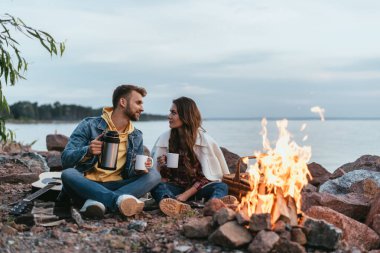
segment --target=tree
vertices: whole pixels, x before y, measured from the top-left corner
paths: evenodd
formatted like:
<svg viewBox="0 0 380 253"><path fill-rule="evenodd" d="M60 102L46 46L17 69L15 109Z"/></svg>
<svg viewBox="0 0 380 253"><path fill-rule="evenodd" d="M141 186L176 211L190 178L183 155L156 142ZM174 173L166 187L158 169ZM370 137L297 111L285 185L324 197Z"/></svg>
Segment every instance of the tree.
<svg viewBox="0 0 380 253"><path fill-rule="evenodd" d="M19 48L19 44L15 39L13 33L20 33L32 39L37 39L43 47L49 52L51 56L56 55L62 56L65 49L65 44L62 42L56 42L52 36L46 32L31 27L27 25L20 19L9 14L6 14L0 17L0 96L0 110L5 111L9 113L9 106L3 92L3 86L8 84L12 86L16 84L19 79L26 79L23 75L28 69L28 63L24 57L22 56ZM13 140L14 133L5 127L5 117L0 116L0 141Z"/></svg>

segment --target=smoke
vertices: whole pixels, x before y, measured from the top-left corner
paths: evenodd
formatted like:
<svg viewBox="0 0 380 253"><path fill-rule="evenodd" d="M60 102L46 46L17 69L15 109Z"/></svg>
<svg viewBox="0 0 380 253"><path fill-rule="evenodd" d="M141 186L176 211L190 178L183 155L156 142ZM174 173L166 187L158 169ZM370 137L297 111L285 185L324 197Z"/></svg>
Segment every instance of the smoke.
<svg viewBox="0 0 380 253"><path fill-rule="evenodd" d="M315 106L310 109L312 111L310 112L317 113L318 113L321 119L321 121L325 121L324 112L325 114L325 109L318 106Z"/></svg>

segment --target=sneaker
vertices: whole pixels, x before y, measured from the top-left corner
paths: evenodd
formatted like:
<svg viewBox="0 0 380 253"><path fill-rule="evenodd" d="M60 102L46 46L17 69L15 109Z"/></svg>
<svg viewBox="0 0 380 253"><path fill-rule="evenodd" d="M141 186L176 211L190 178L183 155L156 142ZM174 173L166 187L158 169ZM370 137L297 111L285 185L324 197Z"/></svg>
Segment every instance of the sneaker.
<svg viewBox="0 0 380 253"><path fill-rule="evenodd" d="M181 216L191 210L191 209L190 205L183 203L175 199L167 198L160 200L159 206L161 211L168 216L173 217Z"/></svg>
<svg viewBox="0 0 380 253"><path fill-rule="evenodd" d="M144 206L144 202L131 195L129 195L125 194L118 197L117 201L117 205L119 208L120 213L121 213L125 216L132 216L139 213L143 211Z"/></svg>
<svg viewBox="0 0 380 253"><path fill-rule="evenodd" d="M105 207L102 203L94 200L88 199L79 211L85 216L91 218L103 218L105 213L106 208Z"/></svg>
<svg viewBox="0 0 380 253"><path fill-rule="evenodd" d="M231 195L227 195L223 197L222 196L221 200L224 204L229 205L235 205L239 204L239 202L237 198L235 196Z"/></svg>

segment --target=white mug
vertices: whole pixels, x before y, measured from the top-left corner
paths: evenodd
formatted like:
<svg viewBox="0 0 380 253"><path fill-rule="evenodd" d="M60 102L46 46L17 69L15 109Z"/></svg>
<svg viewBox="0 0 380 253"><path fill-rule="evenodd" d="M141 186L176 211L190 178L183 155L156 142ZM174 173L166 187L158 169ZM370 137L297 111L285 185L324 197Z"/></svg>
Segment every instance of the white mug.
<svg viewBox="0 0 380 253"><path fill-rule="evenodd" d="M136 155L135 170L146 170L146 168L145 163L146 163L149 158L152 164L153 167L153 159L151 157L144 155Z"/></svg>
<svg viewBox="0 0 380 253"><path fill-rule="evenodd" d="M167 167L170 168L178 168L179 154L177 153L167 153Z"/></svg>

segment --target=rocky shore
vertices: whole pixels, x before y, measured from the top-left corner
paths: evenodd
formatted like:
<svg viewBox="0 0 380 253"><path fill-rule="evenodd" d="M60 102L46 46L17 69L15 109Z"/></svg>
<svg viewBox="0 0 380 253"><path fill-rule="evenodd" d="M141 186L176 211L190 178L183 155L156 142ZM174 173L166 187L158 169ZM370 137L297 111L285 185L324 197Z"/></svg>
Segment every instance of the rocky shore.
<svg viewBox="0 0 380 253"><path fill-rule="evenodd" d="M184 217L179 219L164 216L149 200L145 211L135 217L127 218L117 214L107 214L103 220L93 220L72 216L49 223L21 224L17 218L9 214L12 204L31 194L31 183L36 181L42 172L63 170L60 161L60 153L67 141L67 137L59 135L47 136L48 151L38 152L17 143L0 147L0 252L98 252L373 252L380 252L380 156L365 155L352 162L343 165L331 174L319 164L313 163L308 165L313 178L304 189L302 195L302 206L305 222L294 228L276 223L273 228L263 221L258 223L262 216L244 217L231 206L227 207L219 203L208 204L204 210L195 208ZM232 173L234 171L239 156L223 148L222 149ZM317 225L320 233L313 235ZM257 224L265 224L262 228L257 229ZM39 201L34 205L37 206L45 201Z"/></svg>

